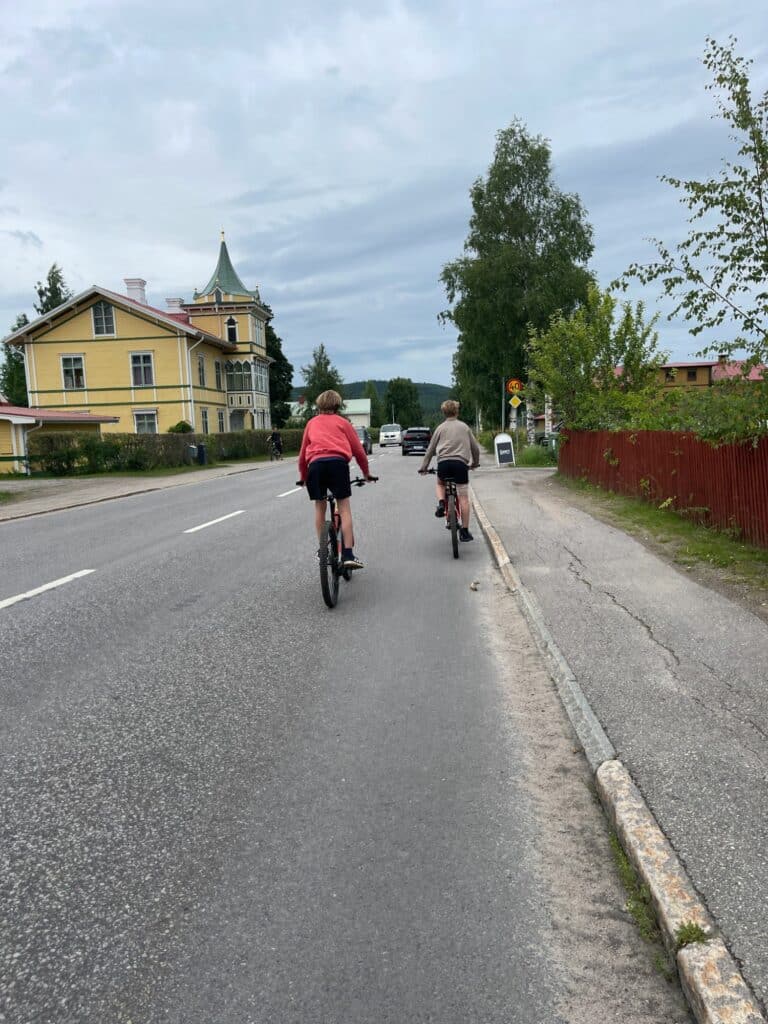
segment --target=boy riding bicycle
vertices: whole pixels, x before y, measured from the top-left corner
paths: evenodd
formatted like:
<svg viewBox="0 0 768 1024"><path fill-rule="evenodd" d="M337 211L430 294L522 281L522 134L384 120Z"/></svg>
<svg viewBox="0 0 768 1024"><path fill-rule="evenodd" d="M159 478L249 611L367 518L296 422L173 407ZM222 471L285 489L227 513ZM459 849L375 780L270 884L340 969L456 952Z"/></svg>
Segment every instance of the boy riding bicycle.
<svg viewBox="0 0 768 1024"><path fill-rule="evenodd" d="M457 401L447 400L440 405L445 419L435 430L419 471L422 475L426 473L433 455L437 455L437 474L436 489L438 502L435 514L438 518L445 517L445 486L443 481L448 478L455 480L461 514L460 540L465 542L472 541L473 537L469 530L470 514L470 505L468 491L468 471L479 466L480 449L468 425L458 419L459 405Z"/></svg>
<svg viewBox="0 0 768 1024"><path fill-rule="evenodd" d="M351 492L349 463L353 455L367 481L376 478L370 476L368 459L355 430L349 421L337 414L344 401L336 391L328 390L319 395L315 403L319 414L308 421L305 428L298 462L299 478L302 485L306 484L309 499L315 502L315 523L319 540L322 544L327 504L326 495L329 488L335 497L340 518L344 546L342 556L342 563L345 569L361 569L365 564L354 555L354 538L350 499Z"/></svg>

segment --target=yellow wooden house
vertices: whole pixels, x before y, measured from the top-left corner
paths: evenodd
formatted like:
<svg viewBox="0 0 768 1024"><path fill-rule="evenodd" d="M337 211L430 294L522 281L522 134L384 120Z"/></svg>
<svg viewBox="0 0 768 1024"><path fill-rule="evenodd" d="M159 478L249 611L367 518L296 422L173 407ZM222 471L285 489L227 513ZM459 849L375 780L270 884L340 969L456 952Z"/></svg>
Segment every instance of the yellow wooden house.
<svg viewBox="0 0 768 1024"><path fill-rule="evenodd" d="M4 339L23 350L30 407L114 418L100 426L103 432L160 433L185 420L198 434L271 427L269 404L269 358L266 353L265 328L271 313L262 303L257 289L247 290L232 265L222 231L218 262L208 284L187 303L181 298L167 298L164 311L147 304L144 278L125 278L126 295L95 285Z"/></svg>

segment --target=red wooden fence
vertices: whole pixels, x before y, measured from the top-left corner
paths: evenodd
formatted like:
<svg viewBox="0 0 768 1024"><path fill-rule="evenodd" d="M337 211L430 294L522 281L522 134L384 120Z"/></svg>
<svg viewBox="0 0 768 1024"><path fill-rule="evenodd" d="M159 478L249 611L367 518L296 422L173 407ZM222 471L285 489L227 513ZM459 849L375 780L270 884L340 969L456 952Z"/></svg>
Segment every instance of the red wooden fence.
<svg viewBox="0 0 768 1024"><path fill-rule="evenodd" d="M713 447L691 435L667 431L613 432L605 431L583 432L570 431L560 447L559 468L564 475L581 479L619 493L645 498L658 504L669 499L673 506L700 521L718 528L739 530L744 539L768 547L768 438L763 437L755 448L750 444Z"/></svg>

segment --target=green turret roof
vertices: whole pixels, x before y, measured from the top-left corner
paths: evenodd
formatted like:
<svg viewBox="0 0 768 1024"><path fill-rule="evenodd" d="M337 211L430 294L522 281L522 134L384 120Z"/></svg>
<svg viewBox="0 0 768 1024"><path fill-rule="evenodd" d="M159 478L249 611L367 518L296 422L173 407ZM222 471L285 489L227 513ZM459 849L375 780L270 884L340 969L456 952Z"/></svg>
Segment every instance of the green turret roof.
<svg viewBox="0 0 768 1024"><path fill-rule="evenodd" d="M232 265L222 231L222 235L219 254L218 263L208 284L199 292L195 292L195 297L212 294L217 287L223 294L236 295L245 295L253 297L256 301L261 302L258 290L250 290L246 288Z"/></svg>

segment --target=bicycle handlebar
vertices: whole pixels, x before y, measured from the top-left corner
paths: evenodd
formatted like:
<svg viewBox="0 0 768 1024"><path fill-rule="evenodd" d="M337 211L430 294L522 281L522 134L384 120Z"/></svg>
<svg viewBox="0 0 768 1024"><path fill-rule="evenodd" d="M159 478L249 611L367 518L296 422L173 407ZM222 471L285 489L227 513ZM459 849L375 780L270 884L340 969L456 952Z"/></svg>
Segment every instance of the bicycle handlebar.
<svg viewBox="0 0 768 1024"><path fill-rule="evenodd" d="M376 482L380 479L376 476L369 475L367 478L359 477L350 480L350 484L360 487L365 485L368 482ZM297 487L301 487L305 486L305 481L298 480L294 483Z"/></svg>

